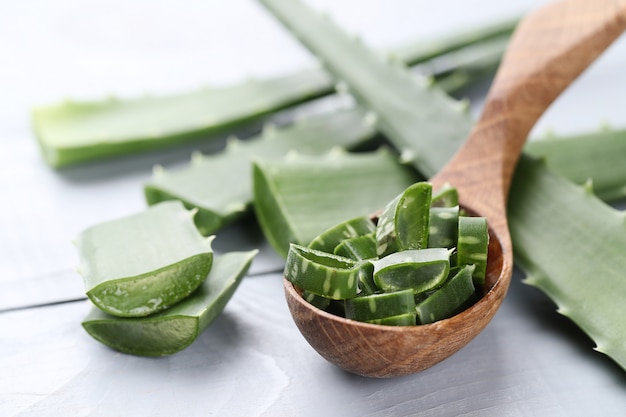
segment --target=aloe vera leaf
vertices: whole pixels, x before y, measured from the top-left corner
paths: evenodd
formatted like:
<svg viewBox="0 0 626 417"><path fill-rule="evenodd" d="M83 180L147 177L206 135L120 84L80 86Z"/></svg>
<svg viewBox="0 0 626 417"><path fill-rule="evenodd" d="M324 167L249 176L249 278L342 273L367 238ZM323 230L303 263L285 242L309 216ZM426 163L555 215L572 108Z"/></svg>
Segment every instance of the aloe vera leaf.
<svg viewBox="0 0 626 417"><path fill-rule="evenodd" d="M257 251L231 252L216 256L211 270L201 286L187 298L169 309L147 317L135 318L122 318L109 315L94 306L82 322L83 327L93 338L118 351L143 356L161 356L173 354L187 347L218 317L244 277Z"/></svg>
<svg viewBox="0 0 626 417"><path fill-rule="evenodd" d="M623 297L626 292L626 282L623 272L626 268L624 253L626 246L626 227L625 214L608 206L594 195L589 187L576 185L549 170L544 163L524 156L518 164L508 205L510 229L514 244L515 259L527 275L525 282L539 288L555 301L560 313L570 318L595 341L597 350L609 356L626 370L626 350L624 346L626 331L626 304Z"/></svg>
<svg viewBox="0 0 626 417"><path fill-rule="evenodd" d="M433 191L431 203L431 207L454 207L459 205L458 190L449 184L445 184L442 188Z"/></svg>
<svg viewBox="0 0 626 417"><path fill-rule="evenodd" d="M284 157L291 149L310 154L327 153L334 145L349 149L361 146L376 136L376 132L358 108L299 120L288 126L279 128L270 126L266 127L260 135L245 141L231 140L223 152L213 155L205 155L195 154L190 164L183 169L168 171L156 169L152 180L143 186L146 200L150 205L166 200L176 199L182 201L186 207L199 209L194 221L203 235L211 234L240 217L252 204L251 159L269 160ZM229 175L236 171L237 176Z"/></svg>
<svg viewBox="0 0 626 417"><path fill-rule="evenodd" d="M60 167L107 157L138 152L198 138L228 130L234 127L296 104L329 94L334 91L334 82L323 70L316 68L277 78L251 81L241 84L219 88L207 88L175 95L126 99L111 98L106 100L83 102L67 101L52 105L37 107L32 110L33 127L46 161L53 167ZM397 49L393 54L411 65L463 48L470 44L488 41L498 37L507 37L515 26L515 21L511 20L452 34L443 38L409 44Z"/></svg>
<svg viewBox="0 0 626 417"><path fill-rule="evenodd" d="M383 258L371 262L374 266L374 282L385 291L395 291L409 288L413 290L416 295L437 288L446 278L450 269L449 257L450 253L446 248L426 248L428 249L410 250L393 253Z"/></svg>
<svg viewBox="0 0 626 417"><path fill-rule="evenodd" d="M100 158L146 150L222 132L234 126L257 119L263 115L327 94L329 81L327 75L319 70L311 70L284 77L260 81L251 80L245 83L219 88L209 88L178 95L141 98L130 100L109 99L105 101L83 102L67 101L57 105L35 108L32 113L34 129L46 160L54 168Z"/></svg>
<svg viewBox="0 0 626 417"><path fill-rule="evenodd" d="M375 232L364 235L350 238L344 240L336 246L333 252L335 254L357 260L363 260L377 258Z"/></svg>
<svg viewBox="0 0 626 417"><path fill-rule="evenodd" d="M459 137L464 137L474 123L466 105L456 102L427 80L410 73L403 63L392 61L385 61L359 41L349 36L328 19L321 16L300 1L294 0L260 0L301 42L311 50L340 83L345 83L347 90L364 106L375 114L377 126L399 151L404 159L420 167L421 172L428 177L434 175L450 158L450 149L456 149Z"/></svg>
<svg viewBox="0 0 626 417"><path fill-rule="evenodd" d="M298 155L292 154L280 161L255 161L253 170L254 209L262 230L268 241L279 255L286 257L289 243L306 245L323 231L350 218L368 215L378 210L409 186L420 179L412 169L399 164L395 155L385 148L373 152L351 154L337 150L321 156Z"/></svg>
<svg viewBox="0 0 626 417"><path fill-rule="evenodd" d="M393 326L408 326L416 324L416 313L414 312L409 313L377 319L367 321L367 323L384 325Z"/></svg>
<svg viewBox="0 0 626 417"><path fill-rule="evenodd" d="M330 253L334 253L334 249L342 242L347 239L354 238L368 234L376 230L376 226L369 216L360 216L340 223L330 228L323 232L311 241L307 246L310 248Z"/></svg>
<svg viewBox="0 0 626 417"><path fill-rule="evenodd" d="M346 299L355 297L358 293L359 271L362 267L361 263L349 259L291 243L288 253L284 270L284 277L295 285L313 294L336 300Z"/></svg>
<svg viewBox="0 0 626 417"><path fill-rule="evenodd" d="M428 243L429 215L432 193L432 184L425 182L418 182L408 187L400 194L386 205L379 217L376 229L377 253L380 257L388 255L392 253L410 249L419 249L426 248Z"/></svg>
<svg viewBox="0 0 626 417"><path fill-rule="evenodd" d="M614 201L626 196L626 164L624 164L623 157L626 153L626 130L613 130L606 127L600 131L572 136L550 137L533 140L527 143L524 150L529 155L545 158L550 168L574 182L581 185L592 179L594 192L605 201Z"/></svg>
<svg viewBox="0 0 626 417"><path fill-rule="evenodd" d="M398 291L366 295L346 300L345 304L346 318L361 321L367 321L411 313L415 314L415 304L413 291L409 289Z"/></svg>
<svg viewBox="0 0 626 417"><path fill-rule="evenodd" d="M472 277L474 269L474 265L465 265L458 270L456 274L446 280L443 285L427 298L421 302L416 306L417 316L420 324L427 324L453 316L466 308L473 303L476 297L475 290Z"/></svg>
<svg viewBox="0 0 626 417"><path fill-rule="evenodd" d="M96 225L85 230L79 236L77 242L80 258L80 272L83 277L87 295L96 306L108 313L116 316L129 317L145 316L169 307L186 297L203 282L212 266L213 254L211 246L212 237L206 238L200 235L193 223L193 212L187 211L179 201L172 201L153 206L142 212Z"/></svg>
<svg viewBox="0 0 626 417"><path fill-rule="evenodd" d="M474 264L475 268L473 274L474 283L476 287L483 287L486 273L489 238L487 223L486 218L482 217L477 217L459 216L458 221L457 250L457 261L458 265Z"/></svg>

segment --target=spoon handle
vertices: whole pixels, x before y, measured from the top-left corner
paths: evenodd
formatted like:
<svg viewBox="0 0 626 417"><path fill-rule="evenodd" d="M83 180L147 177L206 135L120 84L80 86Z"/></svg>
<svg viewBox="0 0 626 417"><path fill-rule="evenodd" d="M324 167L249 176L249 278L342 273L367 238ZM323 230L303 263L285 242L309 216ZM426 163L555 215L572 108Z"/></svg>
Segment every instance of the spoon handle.
<svg viewBox="0 0 626 417"><path fill-rule="evenodd" d="M462 199L464 195L471 198L470 208L488 217L491 227L495 229L506 228L506 201L514 168L530 130L544 111L563 90L626 29L626 0L568 0L551 4L539 9L521 23L515 32L487 97L482 115L463 146L441 173L433 179L435 184L451 183L458 189Z"/></svg>

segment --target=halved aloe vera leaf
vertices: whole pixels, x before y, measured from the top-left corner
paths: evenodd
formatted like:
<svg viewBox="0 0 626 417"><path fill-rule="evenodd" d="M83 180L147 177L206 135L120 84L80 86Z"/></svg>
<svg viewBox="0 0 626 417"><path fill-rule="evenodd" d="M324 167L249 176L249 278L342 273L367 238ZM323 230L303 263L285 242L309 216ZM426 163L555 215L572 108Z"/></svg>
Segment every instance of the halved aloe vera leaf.
<svg viewBox="0 0 626 417"><path fill-rule="evenodd" d="M211 268L213 257L211 245L212 237L206 238L200 235L193 222L193 212L187 211L179 201L172 201L153 206L140 213L92 226L81 233L77 241L80 258L80 272L83 278L87 294L94 304L106 312L116 316L129 317L145 316L167 308L185 298L203 282Z"/></svg>
<svg viewBox="0 0 626 417"><path fill-rule="evenodd" d="M431 202L431 207L454 207L459 205L458 190L449 184L446 184L438 190L434 190L432 195Z"/></svg>
<svg viewBox="0 0 626 417"><path fill-rule="evenodd" d="M463 265L456 274L446 280L443 285L427 298L418 304L416 308L418 319L420 324L425 324L430 323L450 317L462 311L475 301L476 295L472 277L475 265Z"/></svg>
<svg viewBox="0 0 626 417"><path fill-rule="evenodd" d="M311 293L335 300L354 298L358 292L359 272L364 265L350 259L319 251L291 243L284 271L285 278L297 286Z"/></svg>
<svg viewBox="0 0 626 417"><path fill-rule="evenodd" d="M409 313L415 314L415 303L414 294L411 289L383 293L366 295L346 300L345 304L346 318L361 321L366 321L401 315Z"/></svg>
<svg viewBox="0 0 626 417"><path fill-rule="evenodd" d="M455 206L453 207L432 207L430 210L429 229L428 240L428 247L436 247L453 249L457 244L459 213L459 206Z"/></svg>
<svg viewBox="0 0 626 417"><path fill-rule="evenodd" d="M309 248L326 252L333 253L335 248L346 239L355 238L368 234L376 230L376 226L369 216L360 216L340 223L328 229L319 235L308 244Z"/></svg>
<svg viewBox="0 0 626 417"><path fill-rule="evenodd" d="M448 250L443 248L427 248L429 249L411 250L393 253L383 258L371 262L374 266L374 282L385 291L396 291L411 288L416 295L439 287L447 277L450 267Z"/></svg>
<svg viewBox="0 0 626 417"><path fill-rule="evenodd" d="M460 216L458 222L457 264L460 265L474 264L475 268L473 272L474 285L477 287L482 287L485 279L488 250L489 238L487 222L484 217L474 217Z"/></svg>
<svg viewBox="0 0 626 417"><path fill-rule="evenodd" d="M280 161L256 161L253 168L254 206L257 218L266 237L277 253L286 258L290 242L305 246L322 232L335 225L354 217L368 215L378 210L420 178L413 170L400 164L396 156L387 149L383 148L374 152L348 154L350 153L335 151L322 156L313 156L292 154Z"/></svg>
<svg viewBox="0 0 626 417"><path fill-rule="evenodd" d="M204 283L185 300L166 310L147 317L135 318L122 318L109 315L94 307L83 320L82 325L93 338L118 351L143 356L163 356L175 353L187 347L218 317L244 277L257 251L232 252L216 256L214 264Z"/></svg>
<svg viewBox="0 0 626 417"><path fill-rule="evenodd" d="M156 169L152 180L143 187L147 202L151 205L166 200L177 199L182 201L186 207L199 209L194 221L202 234L209 235L238 218L250 207L253 199L251 165L252 159L270 160L282 158L292 149L308 154L322 154L336 146L351 149L361 146L375 137L376 132L359 109L338 111L327 115L311 117L299 120L288 126L279 128L267 126L259 136L244 141L230 140L224 152L213 155L194 154L190 165L183 169L171 171ZM229 174L234 172L239 174L235 176Z"/></svg>
<svg viewBox="0 0 626 417"><path fill-rule="evenodd" d="M429 222L432 191L432 185L427 182L417 182L407 188L400 194L386 205L379 217L376 229L377 254L381 257L400 251L426 248L428 243Z"/></svg>

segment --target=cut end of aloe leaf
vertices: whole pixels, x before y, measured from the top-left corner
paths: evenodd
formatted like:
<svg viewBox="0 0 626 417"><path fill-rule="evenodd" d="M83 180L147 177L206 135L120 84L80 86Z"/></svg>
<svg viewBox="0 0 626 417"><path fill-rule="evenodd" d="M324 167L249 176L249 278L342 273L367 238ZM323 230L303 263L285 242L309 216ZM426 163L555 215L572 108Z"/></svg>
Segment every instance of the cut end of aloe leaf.
<svg viewBox="0 0 626 417"><path fill-rule="evenodd" d="M213 256L211 245L213 237L205 238L196 229L193 222L193 212L187 211L180 201L169 201L153 206L142 212L94 226L80 234L77 244L81 260L80 269L89 298L102 310L114 315L125 317L145 316L169 307L186 297L204 281L212 266Z"/></svg>
<svg viewBox="0 0 626 417"><path fill-rule="evenodd" d="M219 316L241 282L258 250L246 252L232 252L217 256L208 276L199 288L181 302L170 308L147 317L118 317L110 315L94 306L82 322L83 327L93 338L114 349L126 353L142 356L163 356L173 354L187 347Z"/></svg>

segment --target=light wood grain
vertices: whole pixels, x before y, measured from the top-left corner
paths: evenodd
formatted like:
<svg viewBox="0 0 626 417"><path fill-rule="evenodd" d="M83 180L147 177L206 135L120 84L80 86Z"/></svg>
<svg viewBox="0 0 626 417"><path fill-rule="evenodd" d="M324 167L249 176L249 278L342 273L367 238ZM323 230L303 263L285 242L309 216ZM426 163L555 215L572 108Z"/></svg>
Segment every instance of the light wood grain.
<svg viewBox="0 0 626 417"><path fill-rule="evenodd" d="M551 4L527 16L518 27L488 95L482 115L463 146L446 167L431 180L436 188L448 182L458 189L462 205L471 213L487 217L490 229L489 257L485 294L475 305L452 318L427 325L408 327L381 326L355 322L323 312L304 301L296 288L285 280L285 293L290 310L298 327L311 346L330 362L352 373L375 377L390 377L419 372L445 359L463 347L484 329L499 308L509 286L513 265L512 247L506 217L506 201L513 172L527 136L537 120L560 93L626 29L626 0L571 0Z"/></svg>

